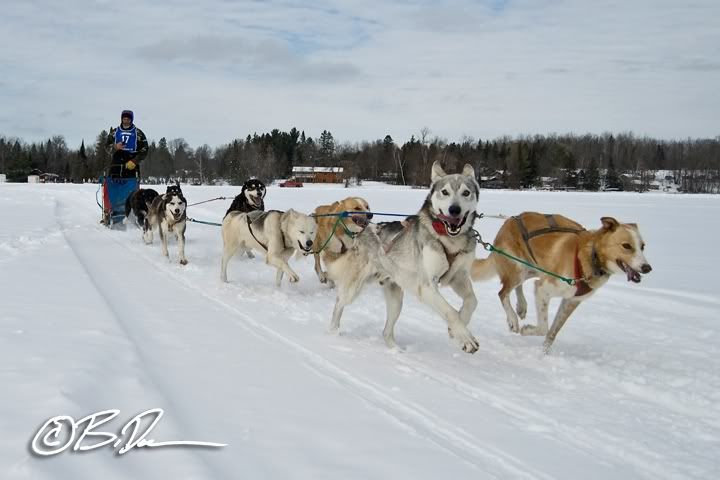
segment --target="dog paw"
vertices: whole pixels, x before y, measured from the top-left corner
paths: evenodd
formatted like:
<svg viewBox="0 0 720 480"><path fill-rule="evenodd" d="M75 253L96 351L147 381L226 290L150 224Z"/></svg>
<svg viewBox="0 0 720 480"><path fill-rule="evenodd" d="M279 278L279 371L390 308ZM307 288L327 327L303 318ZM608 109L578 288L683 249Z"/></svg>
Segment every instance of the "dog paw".
<svg viewBox="0 0 720 480"><path fill-rule="evenodd" d="M518 315L520 319L525 319L527 315L527 306L521 307L523 306L517 306L517 315Z"/></svg>
<svg viewBox="0 0 720 480"><path fill-rule="evenodd" d="M472 335L468 329L463 326L462 328L458 327L454 329L450 333L458 342L461 346L462 350L468 353L475 353L479 347L479 343L476 338Z"/></svg>
<svg viewBox="0 0 720 480"><path fill-rule="evenodd" d="M462 350L467 353L474 354L479 348L479 344L477 340L473 337L470 337L473 339L469 341L464 343L462 347Z"/></svg>
<svg viewBox="0 0 720 480"><path fill-rule="evenodd" d="M400 350L398 346L395 341L394 336L390 335L391 336L383 336L383 339L386 346L390 349L396 350Z"/></svg>
<svg viewBox="0 0 720 480"><path fill-rule="evenodd" d="M544 336L547 332L541 329L534 325L524 325L520 330L520 334L524 336Z"/></svg>
<svg viewBox="0 0 720 480"><path fill-rule="evenodd" d="M328 279L327 274L324 272L322 272L318 274L318 275L320 283L324 284L327 283Z"/></svg>
<svg viewBox="0 0 720 480"><path fill-rule="evenodd" d="M291 283L297 283L299 280L299 276L295 274L292 274L288 275L288 278Z"/></svg>
<svg viewBox="0 0 720 480"><path fill-rule="evenodd" d="M188 260L186 259L181 259L179 263L182 265L186 265L188 264Z"/></svg>

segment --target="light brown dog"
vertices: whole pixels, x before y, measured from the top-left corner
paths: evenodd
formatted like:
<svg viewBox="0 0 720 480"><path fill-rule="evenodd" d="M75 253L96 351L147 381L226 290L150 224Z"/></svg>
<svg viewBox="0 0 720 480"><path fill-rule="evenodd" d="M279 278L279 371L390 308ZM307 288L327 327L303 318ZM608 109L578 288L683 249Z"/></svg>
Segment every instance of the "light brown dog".
<svg viewBox="0 0 720 480"><path fill-rule="evenodd" d="M495 247L523 260L564 277L574 279L573 285L533 269L496 252L492 252L488 258L474 260L470 274L474 281L481 281L498 275L502 284L499 297L507 316L507 322L511 331L525 335L545 335L544 349L548 351L558 333L577 306L608 281L610 275L624 273L629 281L640 283L641 274L648 274L652 269L644 255L645 244L635 223L624 224L611 217L601 217L602 228L595 230L585 230L580 224L560 215L548 215L532 212L526 212L505 221L493 242ZM529 278L539 278L535 282L535 299L538 324L519 327L518 316L524 320L527 312L527 304L521 284ZM548 330L548 306L551 297L563 297L551 327ZM513 289L517 295L517 313L511 306L509 296Z"/></svg>
<svg viewBox="0 0 720 480"><path fill-rule="evenodd" d="M318 226L317 232L314 244L317 249L323 248L321 252L314 255L315 261L315 270L321 283L326 283L328 279L326 272L322 271L321 258L326 263L331 262L343 254L350 248L354 235L365 229L372 218L372 214L352 214L352 212L369 212L370 208L367 201L359 197L349 197L329 205L322 205L317 207L314 212ZM350 217L342 218L338 224L338 216L325 216L329 214L339 214L343 212L351 212Z"/></svg>

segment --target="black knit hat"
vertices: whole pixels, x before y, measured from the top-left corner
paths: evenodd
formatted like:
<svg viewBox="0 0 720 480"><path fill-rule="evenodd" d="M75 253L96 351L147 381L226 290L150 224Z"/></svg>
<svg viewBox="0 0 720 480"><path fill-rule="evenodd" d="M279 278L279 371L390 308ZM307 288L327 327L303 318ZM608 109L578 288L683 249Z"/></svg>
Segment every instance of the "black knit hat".
<svg viewBox="0 0 720 480"><path fill-rule="evenodd" d="M132 123L133 120L134 122L134 116L133 111L129 110L123 110L121 114L121 119L125 117L129 117Z"/></svg>

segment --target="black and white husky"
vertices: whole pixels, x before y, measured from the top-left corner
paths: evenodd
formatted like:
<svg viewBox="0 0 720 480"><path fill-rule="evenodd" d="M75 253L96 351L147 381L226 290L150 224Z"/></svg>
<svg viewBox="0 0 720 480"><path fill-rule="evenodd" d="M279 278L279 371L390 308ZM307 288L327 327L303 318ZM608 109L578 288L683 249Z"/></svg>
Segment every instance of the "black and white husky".
<svg viewBox="0 0 720 480"><path fill-rule="evenodd" d="M136 225L140 227L143 227L151 205L155 197L160 196L156 190L148 188L149 189L138 189L129 196L125 204L125 210L126 222L133 220Z"/></svg>
<svg viewBox="0 0 720 480"><path fill-rule="evenodd" d="M472 229L478 203L479 187L472 167L466 164L461 174L447 175L436 161L432 168L431 189L420 211L402 222L388 222L370 226L356 236L351 249L326 267L328 276L337 285L337 295L330 330L335 332L339 330L343 309L355 300L367 282L379 279L384 291L387 310L386 323L383 334L386 345L395 347L394 327L402 308L404 291L410 292L440 315L447 323L449 333L467 353L474 353L478 348L478 343L467 327L477 303L470 277L470 269L475 256L476 241ZM458 312L440 292L440 286L448 286L462 298L462 306Z"/></svg>
<svg viewBox="0 0 720 480"><path fill-rule="evenodd" d="M154 199L150 207L148 216L145 218L143 237L146 243L152 243L153 239L153 229L157 228L161 239L162 255L169 257L167 245L167 238L170 232L175 233L178 241L178 249L180 264L185 265L188 263L184 250L185 245L186 215L187 202L181 190L179 185L172 185L167 187L166 193L158 196Z"/></svg>
<svg viewBox="0 0 720 480"><path fill-rule="evenodd" d="M253 211L264 211L264 199L266 192L266 187L263 182L257 179L249 179L242 185L241 193L236 196L226 213L226 215L234 211L243 213L247 213Z"/></svg>

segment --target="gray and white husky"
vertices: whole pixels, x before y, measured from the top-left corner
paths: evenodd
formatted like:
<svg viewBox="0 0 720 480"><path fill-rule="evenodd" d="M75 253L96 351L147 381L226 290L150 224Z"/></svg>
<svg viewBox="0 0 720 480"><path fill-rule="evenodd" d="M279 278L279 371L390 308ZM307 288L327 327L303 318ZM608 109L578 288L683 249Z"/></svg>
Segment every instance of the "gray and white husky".
<svg viewBox="0 0 720 480"><path fill-rule="evenodd" d="M467 353L474 353L478 348L478 343L467 327L477 303L469 273L475 254L476 243L472 229L478 201L479 187L472 167L466 164L461 174L446 174L436 161L432 166L431 189L420 211L402 222L391 222L372 225L357 236L350 250L328 266L328 276L337 285L337 295L330 330L337 333L344 307L352 303L368 281L379 280L384 290L387 314L383 337L389 347L395 347L394 327L402 308L404 290L409 291L440 315L447 323L449 333ZM440 292L440 286L450 286L462 299L462 306L459 311L452 307Z"/></svg>
<svg viewBox="0 0 720 480"><path fill-rule="evenodd" d="M230 259L236 254L238 250L251 256L251 250L256 250L266 254L266 264L276 267L276 286L280 286L284 274L287 274L290 282L296 282L300 279L287 262L295 251L305 255L311 254L317 226L315 219L292 209L285 212L274 210L265 212L261 211L255 211L247 213L232 211L227 214L222 223L222 233L224 246L221 267L221 280L227 283L227 266Z"/></svg>
<svg viewBox="0 0 720 480"><path fill-rule="evenodd" d="M153 243L153 229L157 226L161 242L162 254L169 258L168 245L168 233L175 233L178 241L178 251L180 264L185 265L189 262L184 253L186 224L187 218L186 214L187 202L181 190L179 185L171 185L166 188L166 193L155 197L150 206L148 214L144 221L143 236L146 244Z"/></svg>

